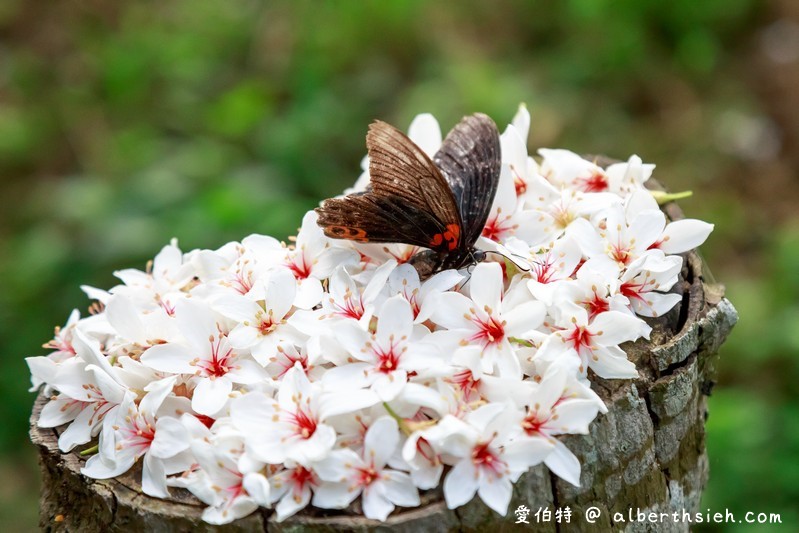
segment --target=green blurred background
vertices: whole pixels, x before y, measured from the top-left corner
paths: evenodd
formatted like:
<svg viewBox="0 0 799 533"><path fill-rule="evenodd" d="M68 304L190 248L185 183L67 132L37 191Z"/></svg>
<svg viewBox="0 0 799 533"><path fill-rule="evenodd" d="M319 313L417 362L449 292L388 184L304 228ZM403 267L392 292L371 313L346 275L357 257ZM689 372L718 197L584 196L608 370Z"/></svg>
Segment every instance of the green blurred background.
<svg viewBox="0 0 799 533"><path fill-rule="evenodd" d="M723 349L708 422L711 475L702 508L782 513L784 523L799 527L799 219L799 4L790 0L669 0L569 0L557 2L279 2L179 0L164 3L96 0L48 2L0 2L0 351L0 479L0 524L5 532L36 528L38 473L26 432L32 400L23 356L40 355L54 325L63 323L71 309L89 305L78 285L113 286L113 269L143 265L173 236L185 248L212 248L257 231L283 238L297 228L302 213L357 178L367 123L378 117L405 128L417 112L433 112L447 129L462 115L480 110L507 124L520 102L527 102L533 118L530 147L561 147L625 158L633 152L658 165L655 176L673 190L694 189L694 197L681 203L687 214L717 224L702 253L740 311L741 321Z"/></svg>

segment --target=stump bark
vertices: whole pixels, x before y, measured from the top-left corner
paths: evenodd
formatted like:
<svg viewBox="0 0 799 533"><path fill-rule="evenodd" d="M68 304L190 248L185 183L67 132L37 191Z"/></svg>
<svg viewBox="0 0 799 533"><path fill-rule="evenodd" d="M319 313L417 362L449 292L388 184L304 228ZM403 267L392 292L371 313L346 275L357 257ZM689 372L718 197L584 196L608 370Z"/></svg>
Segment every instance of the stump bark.
<svg viewBox="0 0 799 533"><path fill-rule="evenodd" d="M706 398L714 384L716 353L737 320L737 313L719 286L705 282L702 262L695 252L686 253L680 281L672 290L684 298L669 314L648 321L653 328L651 338L622 346L641 374L637 380L603 380L592 375L592 386L610 409L591 423L589 435L567 435L563 440L580 460L582 471L580 487L575 487L553 475L541 464L518 480L506 518L491 511L477 498L459 509L448 510L439 491L424 493L422 507L398 510L384 524L351 514L310 509L279 524L267 508L220 528L201 521L203 505L187 492L173 488L171 500L160 500L143 495L139 484L140 472L134 471L114 480L92 480L79 474L84 461L77 453L62 454L57 445L59 430L39 428L35 425L46 398L38 397L31 419L31 439L38 448L43 481L40 504L40 527L46 531L230 531L309 532L336 531L382 532L519 530L528 531L688 531L689 524L668 522L659 524L613 521L614 513L643 512L698 512L701 494L709 475L705 445ZM534 512L541 508L571 510L571 521L528 517L529 524L515 524L514 509L523 504ZM594 525L585 521L583 513L592 506L601 512ZM682 218L675 205L666 209L671 219Z"/></svg>

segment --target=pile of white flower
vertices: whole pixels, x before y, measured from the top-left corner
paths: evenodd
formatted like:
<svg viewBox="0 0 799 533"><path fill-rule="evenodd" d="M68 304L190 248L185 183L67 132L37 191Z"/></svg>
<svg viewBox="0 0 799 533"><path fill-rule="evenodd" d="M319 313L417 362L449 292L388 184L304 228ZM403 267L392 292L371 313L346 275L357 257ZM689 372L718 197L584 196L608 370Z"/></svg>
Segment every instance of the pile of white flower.
<svg viewBox="0 0 799 533"><path fill-rule="evenodd" d="M184 487L208 505L202 518L218 525L265 507L273 507L280 521L307 507L343 509L360 497L364 516L382 521L396 508L420 505L419 491L440 486L450 509L463 505L477 495L499 514L506 514L515 480L541 461L555 474L577 486L581 465L557 435L588 432L589 423L606 407L590 387L591 372L603 378L634 379L638 372L618 344L649 336L650 328L642 318L664 314L682 298L668 291L678 279L684 253L705 241L713 226L693 219L669 223L644 185L654 169L635 156L605 169L566 150L540 150L540 164L526 154L529 115L523 106L501 136L502 168L498 192L479 247L487 250L499 242L517 264L496 256L465 271L443 271L422 282L407 261L419 249L404 245L363 244L326 238L310 211L291 246L258 234L213 250L180 251L175 242L163 248L145 272L131 269L115 272L122 283L108 291L84 287L97 312L81 319L75 310L64 328L58 328L48 356L27 358L35 391L42 386L49 400L40 414L39 427L63 426L58 445L65 453L85 444L85 476L104 479L122 475L141 459L143 492L166 499L170 487ZM441 144L440 126L431 115L417 116L408 136L432 156Z"/></svg>

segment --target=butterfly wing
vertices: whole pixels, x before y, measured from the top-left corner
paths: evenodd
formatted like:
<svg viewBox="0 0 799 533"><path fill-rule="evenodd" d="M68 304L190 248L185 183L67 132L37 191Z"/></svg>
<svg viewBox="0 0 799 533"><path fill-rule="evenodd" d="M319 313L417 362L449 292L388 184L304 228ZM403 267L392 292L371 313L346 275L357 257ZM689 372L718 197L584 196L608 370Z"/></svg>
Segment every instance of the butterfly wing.
<svg viewBox="0 0 799 533"><path fill-rule="evenodd" d="M402 197L366 193L339 198L328 199L315 211L319 214L318 223L328 237L352 240L359 242L402 243L429 248L434 247L435 236L442 233L440 222L430 213L404 201ZM447 240L442 238L439 244L444 249Z"/></svg>
<svg viewBox="0 0 799 533"><path fill-rule="evenodd" d="M369 157L370 187L362 193L325 201L316 211L319 215L318 223L329 237L371 242L398 242L425 247L444 252L456 249L461 244L461 223L460 214L450 185L429 157L405 135L387 123L377 121L370 126L367 136L367 146Z"/></svg>
<svg viewBox="0 0 799 533"><path fill-rule="evenodd" d="M462 225L462 239L466 248L470 248L481 234L491 209L497 189L501 166L500 136L495 123L488 116L478 113L465 118L449 132L440 149L434 156L434 161L445 177L456 200Z"/></svg>

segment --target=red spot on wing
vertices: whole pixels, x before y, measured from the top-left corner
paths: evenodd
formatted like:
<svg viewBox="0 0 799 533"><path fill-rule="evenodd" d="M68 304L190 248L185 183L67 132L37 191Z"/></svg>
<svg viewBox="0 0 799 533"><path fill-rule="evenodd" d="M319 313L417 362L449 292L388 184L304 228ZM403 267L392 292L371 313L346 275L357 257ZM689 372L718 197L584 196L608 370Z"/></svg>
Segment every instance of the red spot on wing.
<svg viewBox="0 0 799 533"><path fill-rule="evenodd" d="M460 227L456 224L447 224L445 232L436 234L431 240L430 243L431 248L438 248L444 243L446 243L447 249L450 251L454 250L458 247L460 234Z"/></svg>

